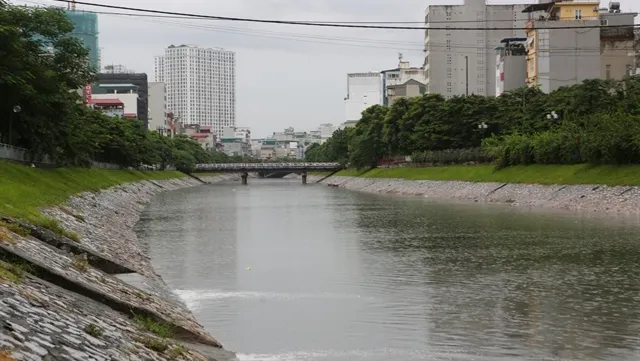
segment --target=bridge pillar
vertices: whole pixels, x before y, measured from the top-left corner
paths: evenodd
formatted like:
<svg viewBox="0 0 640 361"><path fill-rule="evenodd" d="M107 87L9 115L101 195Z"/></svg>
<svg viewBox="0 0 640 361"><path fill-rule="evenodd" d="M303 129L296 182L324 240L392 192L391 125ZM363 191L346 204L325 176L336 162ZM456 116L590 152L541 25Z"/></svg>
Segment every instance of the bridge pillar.
<svg viewBox="0 0 640 361"><path fill-rule="evenodd" d="M247 185L248 183L248 172L244 172L241 174L242 184L243 185Z"/></svg>
<svg viewBox="0 0 640 361"><path fill-rule="evenodd" d="M307 173L308 172L304 171L301 173L302 179L302 184L307 184Z"/></svg>

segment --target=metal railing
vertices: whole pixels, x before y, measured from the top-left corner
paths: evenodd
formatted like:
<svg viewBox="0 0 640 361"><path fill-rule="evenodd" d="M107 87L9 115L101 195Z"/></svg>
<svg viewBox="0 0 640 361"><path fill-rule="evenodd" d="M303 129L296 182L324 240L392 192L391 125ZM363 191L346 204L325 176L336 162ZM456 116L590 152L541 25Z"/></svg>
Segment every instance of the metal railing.
<svg viewBox="0 0 640 361"><path fill-rule="evenodd" d="M344 167L339 163L321 163L317 162L311 163L296 163L226 163L204 164L200 164L196 165L196 170L201 171L250 171L273 170L338 170Z"/></svg>

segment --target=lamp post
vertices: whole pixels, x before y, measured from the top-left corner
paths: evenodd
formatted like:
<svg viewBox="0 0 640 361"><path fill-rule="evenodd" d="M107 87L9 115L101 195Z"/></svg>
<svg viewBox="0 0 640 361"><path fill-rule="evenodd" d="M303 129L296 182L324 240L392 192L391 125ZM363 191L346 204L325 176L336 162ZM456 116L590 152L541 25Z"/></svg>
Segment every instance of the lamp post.
<svg viewBox="0 0 640 361"><path fill-rule="evenodd" d="M12 112L9 125L9 144L12 145L13 145L13 132L12 134L13 120L14 116L18 116L22 109L21 108L19 105L15 105L12 110Z"/></svg>
<svg viewBox="0 0 640 361"><path fill-rule="evenodd" d="M469 58L468 56L464 56L465 60L465 95L468 96L469 94Z"/></svg>
<svg viewBox="0 0 640 361"><path fill-rule="evenodd" d="M478 130L479 128L482 134L482 138L484 138L484 136L485 132L488 127L488 125L484 122L483 122L478 125Z"/></svg>

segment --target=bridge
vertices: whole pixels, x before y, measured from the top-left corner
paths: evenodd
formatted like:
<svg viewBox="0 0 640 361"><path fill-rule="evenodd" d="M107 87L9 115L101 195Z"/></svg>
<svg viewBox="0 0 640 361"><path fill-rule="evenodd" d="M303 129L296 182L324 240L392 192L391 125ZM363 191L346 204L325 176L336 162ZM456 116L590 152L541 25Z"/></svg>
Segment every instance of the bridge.
<svg viewBox="0 0 640 361"><path fill-rule="evenodd" d="M235 173L241 173L242 184L248 184L248 172L255 172L264 173L268 172L277 173L299 173L302 177L302 183L307 184L307 171L330 171L334 173L345 168L339 163L333 163L329 162L325 163L318 162L306 163L301 162L299 163L226 163L200 164L196 165L196 171L224 172Z"/></svg>

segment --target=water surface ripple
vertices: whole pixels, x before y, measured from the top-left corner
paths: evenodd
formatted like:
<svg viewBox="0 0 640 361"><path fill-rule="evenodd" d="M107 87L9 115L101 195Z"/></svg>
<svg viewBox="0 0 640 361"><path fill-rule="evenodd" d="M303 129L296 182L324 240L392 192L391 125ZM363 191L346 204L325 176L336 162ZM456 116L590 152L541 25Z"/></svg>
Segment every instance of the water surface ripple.
<svg viewBox="0 0 640 361"><path fill-rule="evenodd" d="M389 360L640 360L640 228L636 225L565 214L516 211L508 207L497 206L440 204L417 198L397 198L356 193L314 185L302 186L298 181L250 179L251 185L243 187L236 182L212 185L161 194L152 202L139 225L140 235L158 272L193 311L206 328L231 350L238 351L240 360L306 361Z"/></svg>

